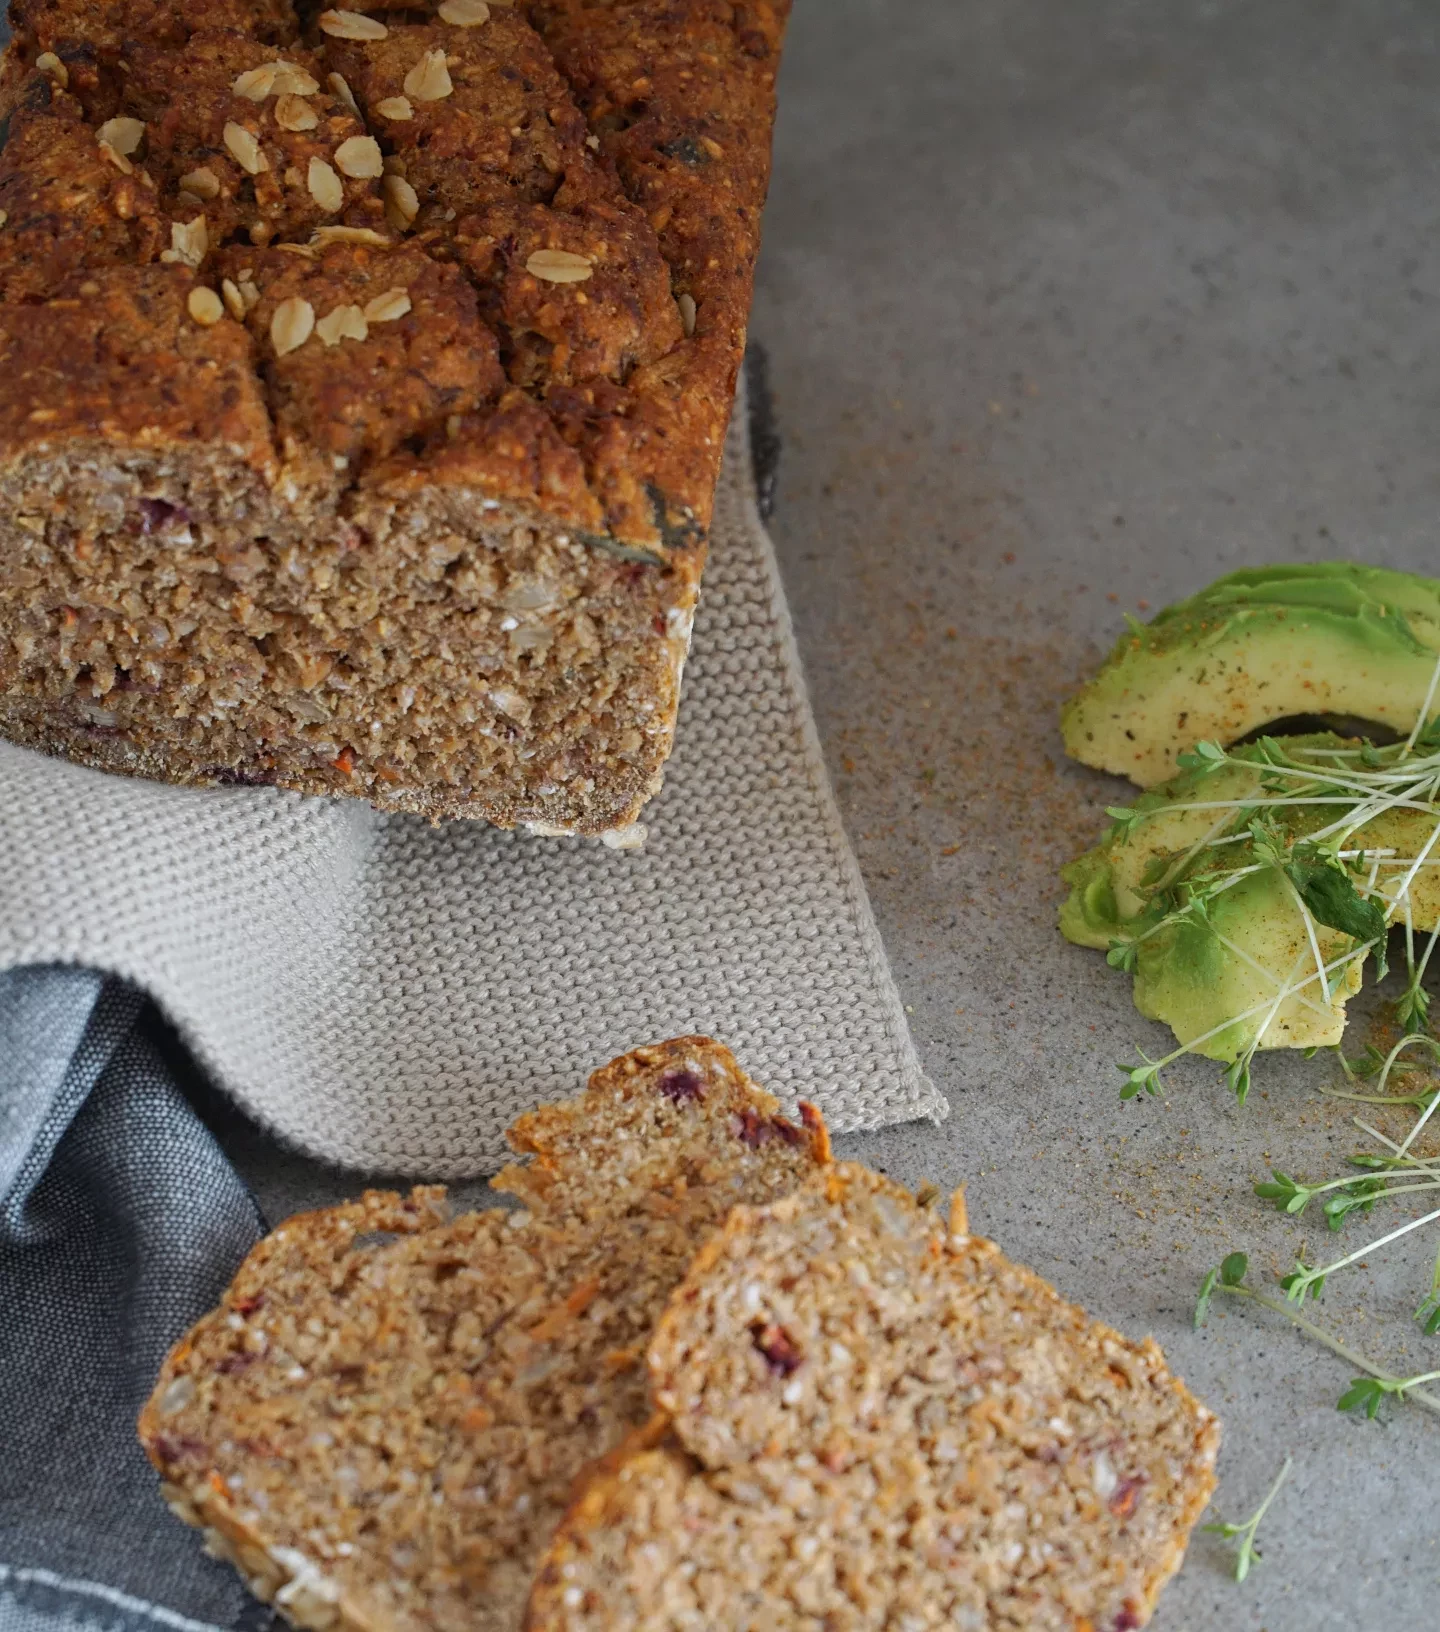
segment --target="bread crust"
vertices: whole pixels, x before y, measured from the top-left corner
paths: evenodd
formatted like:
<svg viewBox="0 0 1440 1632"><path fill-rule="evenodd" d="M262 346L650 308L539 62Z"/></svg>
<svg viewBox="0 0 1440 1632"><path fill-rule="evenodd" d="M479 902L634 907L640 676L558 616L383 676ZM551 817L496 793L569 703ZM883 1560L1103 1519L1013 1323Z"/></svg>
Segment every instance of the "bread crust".
<svg viewBox="0 0 1440 1632"><path fill-rule="evenodd" d="M140 12L109 0L17 0L0 93L11 117L0 170L0 734L104 768L192 783L238 780L365 797L384 807L592 834L629 826L655 791L669 746L744 333L764 192L784 8L748 0L530 0L484 8L329 13L304 27L284 0L149 0ZM184 328L233 353L251 420L237 439L209 380L184 368ZM127 384L84 341L118 327L175 358L168 376ZM144 543L157 505L203 558L165 571ZM447 581L525 575L542 556L547 579L516 616L500 583L475 595ZM377 554L374 610L358 619L335 559ZM404 556L418 549L439 562L419 615ZM593 556L639 568L590 603ZM136 329L133 290L143 276L158 314L148 337ZM69 617L87 623L90 659L75 663L63 636ZM49 359L43 405L23 381L29 351ZM252 557L238 612L226 559ZM299 701L292 671L327 670ZM295 607L296 549L313 592Z"/></svg>

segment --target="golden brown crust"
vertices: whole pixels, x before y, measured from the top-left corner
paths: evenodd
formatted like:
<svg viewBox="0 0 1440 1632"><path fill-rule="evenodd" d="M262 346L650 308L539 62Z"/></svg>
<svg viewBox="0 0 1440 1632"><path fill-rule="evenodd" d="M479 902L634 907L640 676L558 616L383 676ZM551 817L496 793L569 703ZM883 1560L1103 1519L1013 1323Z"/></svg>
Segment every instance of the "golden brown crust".
<svg viewBox="0 0 1440 1632"><path fill-rule="evenodd" d="M665 530L678 538L709 526L710 498L744 340L761 214L767 190L776 75L789 0L612 0L598 7L585 0L529 0L525 10L547 43L625 191L655 228L676 296L694 300L693 340L630 380L627 409L604 416L593 432L596 480L623 483L626 468L641 469L658 496Z"/></svg>
<svg viewBox="0 0 1440 1632"><path fill-rule="evenodd" d="M312 469L312 479L339 489L347 472L386 457L411 438L445 437L448 419L471 411L497 394L503 380L493 332L481 321L475 291L458 267L433 260L417 247L342 242L325 247L313 257L233 246L220 254L214 271L236 284L254 283L260 295L245 317L260 356L281 446L293 470ZM280 357L270 339L277 311L284 302L304 302L316 323L315 340ZM364 331L365 344L351 343L356 331ZM341 317L354 327L341 335Z"/></svg>
<svg viewBox="0 0 1440 1632"><path fill-rule="evenodd" d="M587 833L626 827L657 788L670 743L757 251L782 13L764 4L687 0L463 5L421 21L425 7L297 18L283 0L15 0L15 41L0 79L12 130L0 170L0 322L21 368L0 389L0 734L99 766L180 781L246 780L364 796L383 806ZM412 555L422 546L467 584L546 567L538 621L449 589L411 593ZM175 519L194 545L162 602L151 600L159 568L130 544L152 515ZM144 360L132 377L113 360L119 332ZM72 619L90 628L86 661L70 661ZM110 688L140 661L146 678L121 701ZM399 290L409 310L374 313L371 301ZM598 573L576 560L575 550L606 555ZM369 594L404 586L394 607ZM304 562L275 558L304 540Z"/></svg>
<svg viewBox="0 0 1440 1632"><path fill-rule="evenodd" d="M58 444L93 448L96 459L202 446L222 436L248 486L266 490L275 467L270 420L256 374L251 342L241 326L227 321L206 329L192 322L185 306L195 279L185 268L157 265L133 268L114 266L71 274L52 298L37 305L0 303L0 444L14 456L23 451L42 452ZM74 495L37 489L30 507L21 487L21 529L32 534L73 509Z"/></svg>
<svg viewBox="0 0 1440 1632"><path fill-rule="evenodd" d="M160 47L180 46L201 29L233 28L241 30L268 44L287 44L295 40L299 28L290 0L12 0L10 14L14 40L28 64L36 53L54 52L67 62L73 49L84 45L103 60L112 62L137 41Z"/></svg>
<svg viewBox="0 0 1440 1632"><path fill-rule="evenodd" d="M54 89L47 75L31 74L21 89L0 161L0 211L4 211L4 228L0 232L0 301L41 300L54 294L75 272L131 263L139 266L153 261L169 243L169 226L162 218L157 191L150 177L101 150L76 98Z"/></svg>
<svg viewBox="0 0 1440 1632"><path fill-rule="evenodd" d="M781 18L772 6L698 0L497 6L482 27L391 21L379 41L336 36L321 25L308 49L296 43L290 11L240 0L218 9L190 0L154 0L154 17L97 0L39 0L16 11L18 67L63 46L76 60L31 80L31 96L70 87L69 113L139 120L145 131L126 152L168 216L204 233L186 263L208 271L210 254L232 239L304 243L318 226L342 224L415 239L432 258L457 261L473 279L510 380L541 406L581 461L609 537L661 557L704 534L741 347L766 176ZM152 259L154 244L137 242L128 197L94 204L94 263ZM372 141L401 189L335 160L354 139ZM537 250L589 261L577 282L528 270ZM420 87L413 76L428 58L441 59L442 86ZM52 294L39 267L19 294ZM10 166L33 163L32 144L17 149ZM260 79L268 63L281 68L273 91ZM523 487L505 498L531 504L537 496ZM329 171L313 184L312 164Z"/></svg>
<svg viewBox="0 0 1440 1632"><path fill-rule="evenodd" d="M328 56L350 85L369 122L390 151L402 159L421 208L416 228L448 228L465 214L498 205L568 205L604 197L624 201L612 178L605 178L587 142L586 124L544 45L516 8L497 7L482 27L456 28L439 19L423 23L390 23L382 40L334 40ZM408 95L405 83L428 52L443 52L451 91L442 97Z"/></svg>
<svg viewBox="0 0 1440 1632"><path fill-rule="evenodd" d="M290 46L280 57L274 48L235 30L207 29L194 33L183 47L162 48L144 42L128 48L123 100L127 114L144 122L143 160L177 213L191 219L203 215L211 249L242 236L250 243L305 242L318 227L340 224L378 229L386 224L376 151L373 175L349 175L337 160L346 143L368 141L367 129L328 84L328 66L320 54ZM242 94L237 85L263 91L269 65L277 65L268 95ZM289 113L297 104L304 109L303 124Z"/></svg>

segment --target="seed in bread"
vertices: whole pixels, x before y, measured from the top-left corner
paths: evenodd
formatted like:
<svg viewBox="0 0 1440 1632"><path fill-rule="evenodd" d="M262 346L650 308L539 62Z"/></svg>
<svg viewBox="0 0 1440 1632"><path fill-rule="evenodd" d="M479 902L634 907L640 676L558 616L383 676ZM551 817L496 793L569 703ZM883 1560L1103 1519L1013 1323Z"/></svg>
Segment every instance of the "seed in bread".
<svg viewBox="0 0 1440 1632"><path fill-rule="evenodd" d="M699 1255L661 1320L647 1356L659 1419L597 1471L547 1552L529 1608L528 1632L670 1632L694 1626L988 1628L1114 1632L1143 1626L1213 1488L1218 1425L1171 1374L1154 1342L1132 1343L1084 1314L987 1242L943 1223L897 1186L861 1167L841 1163L771 1206L739 1208Z"/></svg>
<svg viewBox="0 0 1440 1632"><path fill-rule="evenodd" d="M649 1415L643 1356L656 1319L701 1240L736 1203L780 1197L829 1160L824 1131L812 1111L800 1126L778 1115L777 1102L750 1083L727 1050L706 1038L684 1038L623 1056L595 1074L579 1099L520 1119L511 1141L527 1158L494 1181L524 1206L447 1218L441 1190L384 1195L288 1220L251 1253L222 1302L171 1353L139 1429L178 1516L206 1528L212 1548L237 1561L258 1594L313 1630L517 1629L538 1558L563 1512L574 1477Z"/></svg>

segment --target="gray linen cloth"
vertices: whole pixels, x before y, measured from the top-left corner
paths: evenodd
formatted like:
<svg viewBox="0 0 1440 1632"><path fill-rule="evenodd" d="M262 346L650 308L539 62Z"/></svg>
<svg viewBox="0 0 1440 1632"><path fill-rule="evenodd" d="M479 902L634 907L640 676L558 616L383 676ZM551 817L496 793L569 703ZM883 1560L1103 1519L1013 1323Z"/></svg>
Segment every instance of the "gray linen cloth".
<svg viewBox="0 0 1440 1632"><path fill-rule="evenodd" d="M819 755L769 543L759 519L742 415L733 430L677 749L638 856L573 841L517 839L475 825L433 830L414 820L259 789L181 790L105 777L0 744L0 1405L0 1632L258 1630L270 1614L164 1510L132 1427L167 1347L217 1296L266 1223L201 1116L206 1094L157 1003L219 1086L292 1146L353 1168L450 1180L494 1170L508 1120L541 1099L575 1092L587 1070L628 1045L693 1029L716 1033L782 1098L812 1097L838 1130L944 1113L943 1101L920 1070Z"/></svg>

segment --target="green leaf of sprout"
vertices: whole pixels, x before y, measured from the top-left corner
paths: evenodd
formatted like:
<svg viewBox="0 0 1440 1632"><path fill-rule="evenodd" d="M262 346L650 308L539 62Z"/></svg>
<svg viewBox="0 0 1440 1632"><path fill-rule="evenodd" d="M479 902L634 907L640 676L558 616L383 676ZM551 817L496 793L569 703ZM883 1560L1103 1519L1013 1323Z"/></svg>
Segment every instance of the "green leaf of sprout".
<svg viewBox="0 0 1440 1632"><path fill-rule="evenodd" d="M1428 1015L1431 995L1415 979L1408 987L1396 1004L1396 1018L1406 1032L1423 1031L1428 1027Z"/></svg>
<svg viewBox="0 0 1440 1632"><path fill-rule="evenodd" d="M1219 1269L1211 1268L1202 1281L1194 1312L1194 1326L1197 1330L1202 1327L1208 1315L1211 1299L1220 1274Z"/></svg>
<svg viewBox="0 0 1440 1632"><path fill-rule="evenodd" d="M1374 1077L1385 1065L1385 1056L1373 1043L1367 1045L1363 1053L1356 1057L1342 1058L1349 1074L1362 1078ZM1403 1065L1394 1069L1407 1069Z"/></svg>
<svg viewBox="0 0 1440 1632"><path fill-rule="evenodd" d="M1301 1214L1313 1196L1313 1190L1297 1182L1287 1174L1277 1169L1272 1169L1272 1180L1254 1184L1254 1193L1261 1199L1274 1201L1278 1209L1288 1214Z"/></svg>
<svg viewBox="0 0 1440 1632"><path fill-rule="evenodd" d="M1292 1460L1288 1455L1279 1474L1259 1506L1249 1519L1241 1523L1221 1521L1203 1526L1204 1531L1217 1534L1227 1540L1239 1540L1234 1575L1236 1582L1245 1581L1253 1562L1260 1561L1261 1553L1256 1544L1256 1535L1260 1524L1291 1470Z"/></svg>
<svg viewBox="0 0 1440 1632"><path fill-rule="evenodd" d="M1112 819L1112 826L1107 837L1109 842L1122 844L1128 843L1136 827L1144 818L1144 812L1128 807L1105 807L1105 814Z"/></svg>
<svg viewBox="0 0 1440 1632"><path fill-rule="evenodd" d="M1244 1280L1248 1271L1248 1256L1245 1252L1237 1252L1227 1255L1220 1267L1220 1279L1224 1285L1232 1287L1240 1285Z"/></svg>
<svg viewBox="0 0 1440 1632"><path fill-rule="evenodd" d="M1280 1284L1289 1301L1302 1303L1308 1295L1312 1300L1318 1300L1326 1278L1325 1274L1318 1274L1304 1265L1302 1261L1297 1261L1295 1271L1281 1280Z"/></svg>
<svg viewBox="0 0 1440 1632"><path fill-rule="evenodd" d="M1225 1068L1224 1076L1227 1085L1234 1094L1239 1105L1243 1107L1247 1100L1251 1083L1250 1076L1250 1067L1254 1052L1253 1049Z"/></svg>
<svg viewBox="0 0 1440 1632"><path fill-rule="evenodd" d="M1317 923L1352 936L1358 941L1382 941L1386 933L1385 913L1375 901L1359 895L1348 872L1340 865L1319 857L1313 850L1302 855L1302 847L1297 846L1291 860L1284 863L1284 870Z"/></svg>
<svg viewBox="0 0 1440 1632"><path fill-rule="evenodd" d="M1254 859L1262 865L1285 868L1290 846L1287 837L1272 818L1262 813L1253 817L1248 825Z"/></svg>
<svg viewBox="0 0 1440 1632"><path fill-rule="evenodd" d="M1367 1419L1374 1420L1387 1390L1379 1380L1369 1377L1354 1378L1337 1402L1337 1409L1344 1411L1362 1410Z"/></svg>
<svg viewBox="0 0 1440 1632"><path fill-rule="evenodd" d="M1177 764L1179 768L1187 770L1212 771L1226 763L1227 756L1223 748L1213 742L1201 740L1177 757Z"/></svg>
<svg viewBox="0 0 1440 1632"><path fill-rule="evenodd" d="M1125 1075L1126 1081L1120 1092L1120 1099L1125 1100L1133 1099L1143 1090L1152 1095L1159 1095L1162 1091L1159 1074L1163 1062L1150 1060L1142 1050L1137 1049L1142 1063L1139 1067L1120 1064L1116 1067Z"/></svg>
<svg viewBox="0 0 1440 1632"><path fill-rule="evenodd" d="M1323 1210L1331 1231L1339 1230L1351 1211L1370 1212L1377 1198L1384 1195L1386 1187L1380 1178L1371 1178L1357 1181L1327 1198Z"/></svg>

